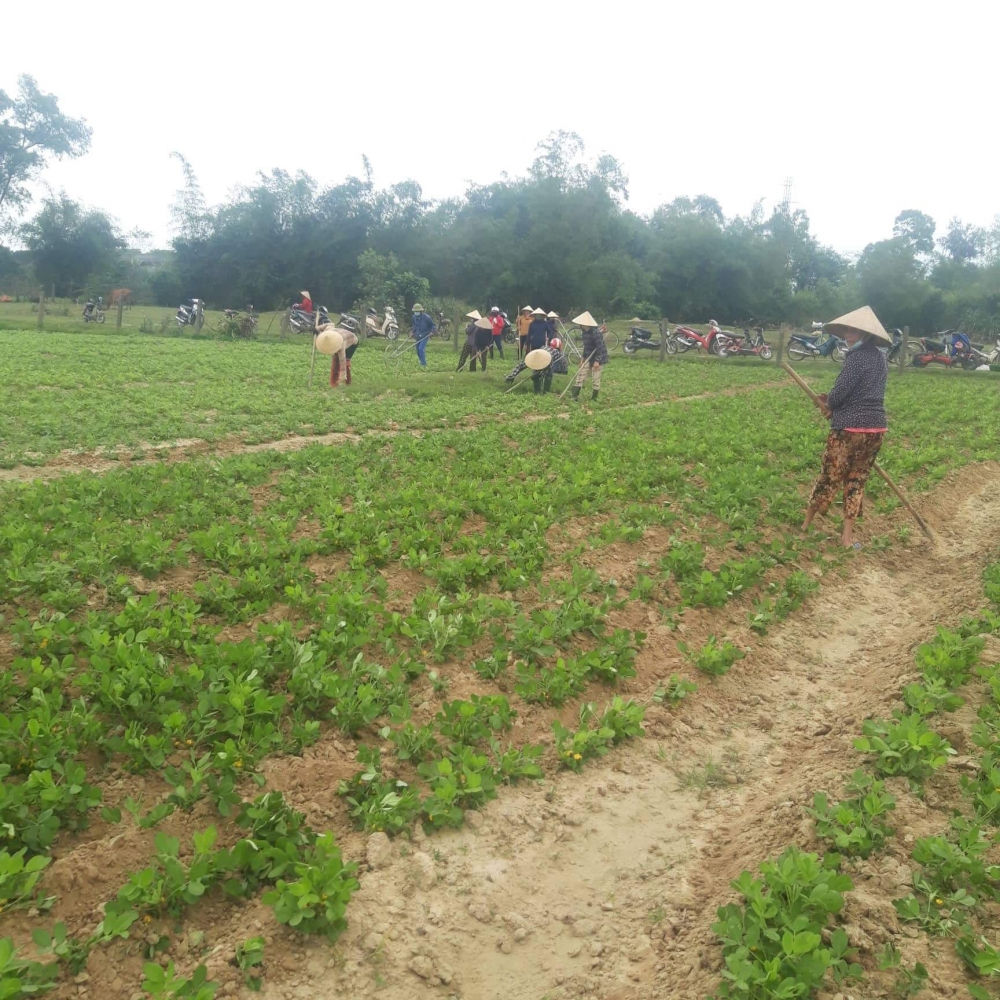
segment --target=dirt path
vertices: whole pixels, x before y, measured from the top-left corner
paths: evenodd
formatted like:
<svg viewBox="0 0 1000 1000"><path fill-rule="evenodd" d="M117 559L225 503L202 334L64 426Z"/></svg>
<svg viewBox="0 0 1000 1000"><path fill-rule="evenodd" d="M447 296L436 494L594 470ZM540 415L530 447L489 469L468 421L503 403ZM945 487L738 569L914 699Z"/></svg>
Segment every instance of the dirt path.
<svg viewBox="0 0 1000 1000"><path fill-rule="evenodd" d="M85 472L100 474L119 469L162 462L175 462L203 456L221 457L270 451L280 453L297 451L312 445L339 445L359 442L366 437L394 437L405 433L416 437L444 431L471 431L486 422L502 423L511 418L504 413L489 417L463 417L455 426L423 428L382 428L369 430L362 433L336 432L314 435L293 435L272 441L249 444L238 437L227 437L211 441L193 438L156 443L144 442L137 448L121 446L87 452L64 450L43 465L19 465L9 469L0 469L0 483L48 480ZM763 382L756 384L697 394L612 406L602 406L600 411L615 411L655 406L670 402L682 403L718 397L730 397L780 386L782 382ZM518 417L528 423L551 419L552 415L547 413ZM155 457L130 458L137 450L156 453ZM564 410L553 416L568 420L569 411Z"/></svg>
<svg viewBox="0 0 1000 1000"><path fill-rule="evenodd" d="M652 997L691 1000L705 996L717 982L718 953L710 928L716 907L732 900L731 878L791 843L816 847L801 808L819 788L839 793L843 777L861 762L851 745L865 716L889 713L903 677L913 671L913 648L942 624L977 606L978 574L995 543L993 525L1000 514L1000 465L962 470L920 504L939 537L936 546L861 557L767 639L751 639L752 653L719 682L705 680L679 711L653 707L647 715L648 736L578 775L563 774L545 786L510 789L459 832L369 848L373 869L361 872L361 890L350 905L350 927L332 958L323 945L277 940L267 996L285 998L391 997L402 1000L447 996L475 1000L635 1000ZM884 922L870 907L849 916L851 936L876 943ZM661 653L664 678L679 664Z"/></svg>

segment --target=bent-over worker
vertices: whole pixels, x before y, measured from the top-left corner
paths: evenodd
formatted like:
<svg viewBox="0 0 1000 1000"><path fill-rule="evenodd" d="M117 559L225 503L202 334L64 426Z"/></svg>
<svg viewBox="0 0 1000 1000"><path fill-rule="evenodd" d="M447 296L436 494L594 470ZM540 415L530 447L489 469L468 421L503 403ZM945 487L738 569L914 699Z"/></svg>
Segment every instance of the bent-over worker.
<svg viewBox="0 0 1000 1000"><path fill-rule="evenodd" d="M552 383L553 377L556 373L562 375L568 374L568 360L566 356L561 350L561 340L556 337L551 340L547 346L543 348L551 357L551 363L545 368L532 373L533 390L536 394L550 392ZM518 364L504 379L509 382L514 381L528 366L523 358Z"/></svg>
<svg viewBox="0 0 1000 1000"><path fill-rule="evenodd" d="M598 323L588 311L575 318L573 322L581 327L582 335L582 350L584 361L575 377L572 393L573 399L577 399L584 384L589 370L592 380L592 400L597 401L600 390L602 367L608 360L608 352Z"/></svg>

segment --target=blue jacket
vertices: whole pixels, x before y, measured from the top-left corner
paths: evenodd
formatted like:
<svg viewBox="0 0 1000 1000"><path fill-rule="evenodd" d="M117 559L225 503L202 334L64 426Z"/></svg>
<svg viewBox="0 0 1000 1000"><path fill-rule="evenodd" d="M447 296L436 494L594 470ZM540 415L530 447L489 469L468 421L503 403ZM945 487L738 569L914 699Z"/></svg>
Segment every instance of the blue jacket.
<svg viewBox="0 0 1000 1000"><path fill-rule="evenodd" d="M547 345L549 337L549 326L547 320L541 317L538 317L532 321L528 329L527 337L529 349L536 349L543 348Z"/></svg>
<svg viewBox="0 0 1000 1000"><path fill-rule="evenodd" d="M419 340L425 339L435 332L436 326L430 315L425 312L421 312L413 315L412 326L412 335L414 339Z"/></svg>

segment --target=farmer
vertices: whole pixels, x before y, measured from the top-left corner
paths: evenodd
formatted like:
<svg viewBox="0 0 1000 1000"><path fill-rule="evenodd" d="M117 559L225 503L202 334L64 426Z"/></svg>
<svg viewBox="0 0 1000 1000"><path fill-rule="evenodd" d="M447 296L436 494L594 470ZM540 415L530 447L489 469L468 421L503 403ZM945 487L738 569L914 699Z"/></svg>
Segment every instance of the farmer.
<svg viewBox="0 0 1000 1000"><path fill-rule="evenodd" d="M303 290L299 293L302 298L300 302L294 304L293 309L312 314L313 310L313 304L310 293L305 290Z"/></svg>
<svg viewBox="0 0 1000 1000"><path fill-rule="evenodd" d="M825 514L838 492L844 492L842 542L845 548L861 548L853 539L854 521L861 515L864 489L888 427L884 399L889 364L880 346L891 345L891 339L870 307L865 306L825 325L825 329L847 341L848 350L843 366L830 393L820 395L819 399L831 427L822 460L821 474L812 492L802 530L808 530L816 514Z"/></svg>
<svg viewBox="0 0 1000 1000"><path fill-rule="evenodd" d="M559 319L559 315L555 311L550 311L547 316L547 322L549 330L549 335L548 337L549 341L557 337L556 321Z"/></svg>
<svg viewBox="0 0 1000 1000"><path fill-rule="evenodd" d="M357 334L348 328L337 326L331 323L324 323L321 325L317 325L313 336L317 336L327 330L332 330L341 336L342 344L340 351L332 356L331 363L330 386L335 388L339 386L342 373L347 385L351 385L351 360L359 342Z"/></svg>
<svg viewBox="0 0 1000 1000"><path fill-rule="evenodd" d="M493 306L490 315L490 321L492 329L492 335L493 339L490 350L490 356L493 357L493 346L497 350L501 359L504 357L502 341L503 331L507 324L507 320L497 306Z"/></svg>
<svg viewBox="0 0 1000 1000"><path fill-rule="evenodd" d="M526 345L528 329L532 321L532 307L527 305L522 307L517 318L517 331L519 339L519 352L522 357L527 351Z"/></svg>
<svg viewBox="0 0 1000 1000"><path fill-rule="evenodd" d="M546 393L550 391L554 374L568 374L568 360L561 350L561 340L556 337L551 340L547 346L543 348L551 357L550 363L544 368L540 370L534 370L531 377L535 394ZM523 358L518 364L504 379L509 382L513 382L522 371L529 367Z"/></svg>
<svg viewBox="0 0 1000 1000"><path fill-rule="evenodd" d="M577 373L572 390L572 399L577 399L584 384L589 370L592 378L592 400L597 401L600 389L602 365L608 362L608 352L598 324L588 311L575 318L573 322L581 327L583 344L582 351L584 362Z"/></svg>
<svg viewBox="0 0 1000 1000"><path fill-rule="evenodd" d="M466 327L465 332L466 338L460 356L457 371L461 371L465 367L466 361L474 355L475 351L476 323L482 318L477 309L465 315L470 321Z"/></svg>
<svg viewBox="0 0 1000 1000"><path fill-rule="evenodd" d="M492 324L489 318L480 318L475 324L474 351L470 364L470 370L475 372L477 359L481 361L483 373L487 371L487 354L492 345Z"/></svg>
<svg viewBox="0 0 1000 1000"><path fill-rule="evenodd" d="M549 339L549 327L545 311L539 307L532 311L532 321L528 328L526 346L528 351L546 347Z"/></svg>
<svg viewBox="0 0 1000 1000"><path fill-rule="evenodd" d="M437 329L430 315L426 313L420 303L415 303L412 310L413 317L412 322L412 335L416 342L416 351L422 368L427 368L426 353L426 342Z"/></svg>

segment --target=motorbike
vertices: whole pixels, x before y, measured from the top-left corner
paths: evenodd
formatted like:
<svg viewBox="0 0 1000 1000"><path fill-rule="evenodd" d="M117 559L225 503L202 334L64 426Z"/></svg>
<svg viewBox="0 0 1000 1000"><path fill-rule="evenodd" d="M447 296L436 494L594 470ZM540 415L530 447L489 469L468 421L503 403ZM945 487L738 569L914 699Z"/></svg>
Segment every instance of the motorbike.
<svg viewBox="0 0 1000 1000"><path fill-rule="evenodd" d="M710 327L706 334L701 334L691 328L678 325L673 335L677 350L682 353L693 348L701 348L720 357L726 357L726 345L729 339L716 327Z"/></svg>
<svg viewBox="0 0 1000 1000"><path fill-rule="evenodd" d="M341 315L340 319L337 325L341 328L348 330L358 335L360 328L359 320L354 316L346 313Z"/></svg>
<svg viewBox="0 0 1000 1000"><path fill-rule="evenodd" d="M949 353L946 343L929 338L920 338L921 349L914 357L912 363L913 367L925 367L931 364L940 364L950 368L960 366L966 370L974 370L981 362L975 357L971 348L967 349L960 347L956 349L954 353Z"/></svg>
<svg viewBox="0 0 1000 1000"><path fill-rule="evenodd" d="M377 312L371 307L367 308L366 323L367 337L381 336L391 341L398 337L399 330L394 309L390 306L386 306L383 319L380 325Z"/></svg>
<svg viewBox="0 0 1000 1000"><path fill-rule="evenodd" d="M724 349L727 356L755 356L768 361L772 356L772 347L765 342L762 327L758 326L752 329L744 328L741 338L727 331L720 331L719 339L725 338Z"/></svg>
<svg viewBox="0 0 1000 1000"><path fill-rule="evenodd" d="M898 362L900 353L902 349L902 331L898 328L888 331L893 338L893 346L886 351L886 356L889 363L893 363ZM907 349L908 353L907 362L911 364L913 359L921 350L920 345L910 341Z"/></svg>
<svg viewBox="0 0 1000 1000"><path fill-rule="evenodd" d="M641 327L632 327L628 338L622 345L622 349L625 355L633 356L641 350L647 350L659 352L662 341L653 339L653 332ZM672 355L677 353L678 349L677 341L668 329L666 339L666 353Z"/></svg>
<svg viewBox="0 0 1000 1000"><path fill-rule="evenodd" d="M258 318L254 311L253 305L248 305L243 313L236 309L224 309L223 313L227 321L238 323L238 335L251 340L256 334L258 326Z"/></svg>
<svg viewBox="0 0 1000 1000"><path fill-rule="evenodd" d="M102 325L105 321L105 314L103 310L103 304L100 298L95 302L87 302L82 313L85 323L92 322Z"/></svg>
<svg viewBox="0 0 1000 1000"><path fill-rule="evenodd" d="M844 340L831 334L827 336L825 340L820 340L823 334L822 329L822 324L813 323L813 334L792 334L787 349L789 357L798 361L813 357L826 357L835 362L842 363L847 353L847 345Z"/></svg>
<svg viewBox="0 0 1000 1000"><path fill-rule="evenodd" d="M446 316L442 310L436 310L435 317L438 335L443 339L448 340L451 336L451 327L452 323L451 319Z"/></svg>
<svg viewBox="0 0 1000 1000"><path fill-rule="evenodd" d="M182 303L178 308L175 318L178 327L182 328L189 325L194 326L198 325L199 317L203 320L204 304L202 300L198 299L189 299L186 303Z"/></svg>
<svg viewBox="0 0 1000 1000"><path fill-rule="evenodd" d="M317 308L316 314L292 307L288 315L288 324L291 331L299 334L313 333L317 325L328 324L330 320L326 307Z"/></svg>

